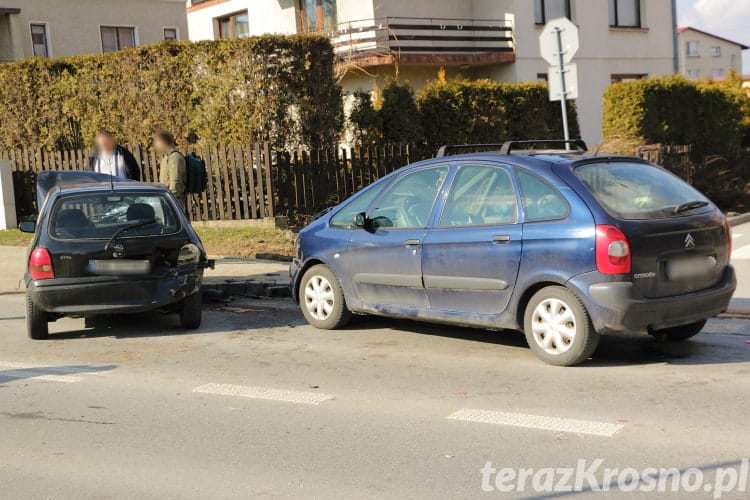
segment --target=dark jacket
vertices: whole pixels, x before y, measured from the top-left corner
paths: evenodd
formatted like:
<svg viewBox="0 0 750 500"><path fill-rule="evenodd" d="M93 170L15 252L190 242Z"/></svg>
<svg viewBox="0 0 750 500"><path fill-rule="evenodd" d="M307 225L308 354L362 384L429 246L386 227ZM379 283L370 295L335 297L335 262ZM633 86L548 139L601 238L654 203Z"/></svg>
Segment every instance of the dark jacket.
<svg viewBox="0 0 750 500"><path fill-rule="evenodd" d="M116 145L115 155L121 155L123 159L126 169L126 174L128 179L140 182L141 178L140 166L132 153L125 147L118 145ZM97 157L97 152L88 157L88 166L89 170L94 170Z"/></svg>

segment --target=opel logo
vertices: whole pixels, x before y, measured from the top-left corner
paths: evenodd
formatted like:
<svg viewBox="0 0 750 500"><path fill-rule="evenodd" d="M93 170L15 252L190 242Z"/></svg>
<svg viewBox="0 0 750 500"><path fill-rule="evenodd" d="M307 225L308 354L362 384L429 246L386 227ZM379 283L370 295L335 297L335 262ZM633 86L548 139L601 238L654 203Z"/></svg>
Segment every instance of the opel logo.
<svg viewBox="0 0 750 500"><path fill-rule="evenodd" d="M692 234L687 234L686 239L685 237L684 244L685 248L694 248L695 246L695 240Z"/></svg>

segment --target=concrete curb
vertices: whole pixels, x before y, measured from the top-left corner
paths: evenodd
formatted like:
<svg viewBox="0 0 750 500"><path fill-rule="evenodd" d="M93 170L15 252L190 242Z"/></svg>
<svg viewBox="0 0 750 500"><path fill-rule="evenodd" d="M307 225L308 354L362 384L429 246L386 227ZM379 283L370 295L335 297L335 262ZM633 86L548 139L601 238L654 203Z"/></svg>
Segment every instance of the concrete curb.
<svg viewBox="0 0 750 500"><path fill-rule="evenodd" d="M750 222L750 213L746 213L727 218L730 226L734 227L740 225Z"/></svg>

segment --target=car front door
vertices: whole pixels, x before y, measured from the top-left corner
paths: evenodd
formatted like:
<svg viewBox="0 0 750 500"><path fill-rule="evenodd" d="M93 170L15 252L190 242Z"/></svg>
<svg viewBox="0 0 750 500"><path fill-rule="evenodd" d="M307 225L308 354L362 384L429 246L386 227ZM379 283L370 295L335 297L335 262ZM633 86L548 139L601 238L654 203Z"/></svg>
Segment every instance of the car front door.
<svg viewBox="0 0 750 500"><path fill-rule="evenodd" d="M522 245L522 228L518 221L518 200L515 187L509 169L499 165L467 164L459 167L441 212L425 237L422 253L422 273L427 297L432 310L473 314L498 315L506 309L518 274Z"/></svg>
<svg viewBox="0 0 750 500"><path fill-rule="evenodd" d="M357 297L366 305L385 312L394 307L401 309L426 309L428 305L422 281L422 245L435 201L449 170L447 164L407 173L397 180L391 188L375 202L369 213L366 227L354 232L350 238L346 256L347 273L350 277Z"/></svg>

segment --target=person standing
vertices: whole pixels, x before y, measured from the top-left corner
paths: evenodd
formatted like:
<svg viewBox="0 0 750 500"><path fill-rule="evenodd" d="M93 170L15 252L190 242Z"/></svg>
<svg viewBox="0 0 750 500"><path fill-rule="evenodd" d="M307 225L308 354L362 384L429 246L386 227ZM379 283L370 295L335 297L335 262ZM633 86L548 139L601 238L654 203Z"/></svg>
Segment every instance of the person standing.
<svg viewBox="0 0 750 500"><path fill-rule="evenodd" d="M96 152L89 157L89 169L99 173L107 174L116 177L139 181L141 178L140 169L137 161L131 152L126 148L116 143L112 133L106 130L102 129L97 132L95 138Z"/></svg>
<svg viewBox="0 0 750 500"><path fill-rule="evenodd" d="M154 147L159 153L163 155L160 161L159 177L160 183L166 186L180 203L184 210L186 207L186 198L187 168L185 158L180 152L176 150L176 143L172 134L165 130L157 130L153 136Z"/></svg>

